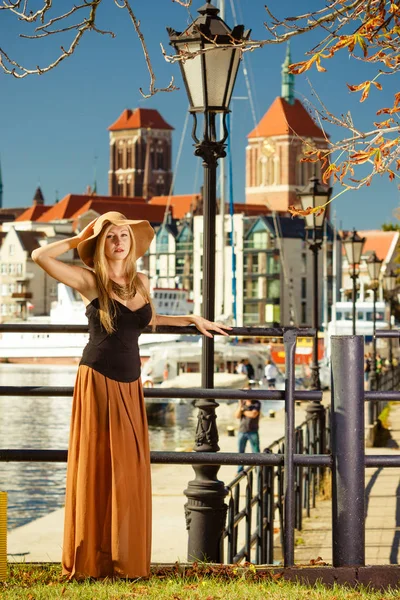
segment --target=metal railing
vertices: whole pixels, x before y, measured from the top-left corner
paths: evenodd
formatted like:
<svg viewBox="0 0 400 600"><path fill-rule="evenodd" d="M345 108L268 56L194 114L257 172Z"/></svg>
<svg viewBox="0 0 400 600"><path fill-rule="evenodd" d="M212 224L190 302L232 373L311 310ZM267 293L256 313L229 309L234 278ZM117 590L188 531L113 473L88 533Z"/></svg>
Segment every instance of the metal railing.
<svg viewBox="0 0 400 600"><path fill-rule="evenodd" d="M283 463L276 466L253 466L245 468L226 488L229 494L227 525L224 533L227 561L232 564L245 560L260 564L272 564L278 560L274 550L278 530L280 535L280 547L284 548L284 514L283 497L285 470ZM323 471L321 467L297 465L294 472L295 506L295 530L302 530L303 512L309 517L311 513L311 508L315 508L317 495L320 489ZM295 455L317 455L321 447L328 449L330 445L329 409L325 409L325 421L327 425L322 432L320 426L321 420L316 414L295 428ZM267 454L283 456L285 451L285 436L270 444L263 452ZM239 535L245 541L239 550Z"/></svg>
<svg viewBox="0 0 400 600"><path fill-rule="evenodd" d="M365 467L400 467L400 455L365 455L365 401L376 403L384 401L400 402L400 392L388 391L364 391L364 341L362 336L331 336L332 374L332 394L330 423L327 436L319 426L325 421L325 411L321 410L311 422L306 423L303 432L296 432L294 424L295 402L299 400L312 400L314 404L321 401L322 393L318 391L295 391L294 356L297 336L310 336L316 333L307 329L255 328L234 328L230 333L235 337L240 335L279 337L283 335L286 359L286 386L284 391L271 390L161 389L145 389L146 398L174 398L283 400L285 408L285 437L265 453L245 454L217 452L151 452L151 462L157 463L204 465L252 465L259 469L248 469L228 486L228 522L223 534L227 540L229 562L251 556L251 546L255 546L255 562L274 562L273 538L275 514L277 510L285 566L293 566L294 560L295 528L301 526L302 513L301 506L307 511L314 504L323 468L332 468L332 522L333 566L361 566L365 564ZM67 461L67 450L17 450L1 449L0 461ZM70 396L73 388L2 386L0 396ZM82 332L87 328L80 326L28 326L16 325L0 325L0 330L53 332L58 331ZM245 508L241 509L238 500L237 484L245 479L247 484ZM246 531L244 547L238 550L238 521L245 523ZM191 328L165 328L159 328L166 333L198 333ZM264 536L264 529L270 534Z"/></svg>

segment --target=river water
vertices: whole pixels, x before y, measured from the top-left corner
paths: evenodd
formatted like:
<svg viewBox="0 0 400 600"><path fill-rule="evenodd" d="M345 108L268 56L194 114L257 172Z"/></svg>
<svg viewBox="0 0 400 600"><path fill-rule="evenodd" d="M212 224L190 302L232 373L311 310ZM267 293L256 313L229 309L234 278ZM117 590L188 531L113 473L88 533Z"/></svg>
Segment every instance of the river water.
<svg viewBox="0 0 400 600"><path fill-rule="evenodd" d="M67 449L69 432L72 398L42 397L0 397L0 447L4 449ZM8 528L13 529L63 506L65 490L66 463L26 463L20 462L0 463L0 491L8 491ZM173 405L173 410L160 421L150 421L149 426L150 446L152 450L171 450L182 449L187 450L192 448L195 432L197 410L190 401L181 401ZM0 364L0 386L32 385L43 386L74 386L77 366L22 365ZM231 410L225 405L221 405L218 410L218 424L221 428L231 423Z"/></svg>

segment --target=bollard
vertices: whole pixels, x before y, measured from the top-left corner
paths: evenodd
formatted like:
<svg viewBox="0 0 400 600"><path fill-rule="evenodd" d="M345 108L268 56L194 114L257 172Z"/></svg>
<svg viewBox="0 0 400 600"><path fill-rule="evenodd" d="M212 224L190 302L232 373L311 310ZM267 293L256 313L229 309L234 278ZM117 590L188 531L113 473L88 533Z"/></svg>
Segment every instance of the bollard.
<svg viewBox="0 0 400 600"><path fill-rule="evenodd" d="M227 435L230 437L234 437L235 435L235 427L231 426L227 426Z"/></svg>
<svg viewBox="0 0 400 600"><path fill-rule="evenodd" d="M7 492L0 492L0 581L4 581L7 577Z"/></svg>
<svg viewBox="0 0 400 600"><path fill-rule="evenodd" d="M332 521L333 543L333 567L353 566L365 566L365 499L364 495L365 481L364 420L364 340L362 336L331 336L332 389L332 456L333 460L332 475Z"/></svg>

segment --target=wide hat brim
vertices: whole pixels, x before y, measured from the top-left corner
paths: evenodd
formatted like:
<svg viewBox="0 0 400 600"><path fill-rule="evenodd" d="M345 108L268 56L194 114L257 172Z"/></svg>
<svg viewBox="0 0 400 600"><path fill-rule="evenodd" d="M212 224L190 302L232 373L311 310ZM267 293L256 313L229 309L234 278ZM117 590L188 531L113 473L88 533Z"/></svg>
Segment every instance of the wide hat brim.
<svg viewBox="0 0 400 600"><path fill-rule="evenodd" d="M105 225L111 224L117 226L130 226L135 240L136 251L135 252L136 261L146 253L155 234L154 230L148 221L144 220L130 220L125 218L120 212L110 211L98 217L94 224L93 233L90 237L80 242L77 247L78 254L83 262L92 269L94 266L94 255L98 236Z"/></svg>

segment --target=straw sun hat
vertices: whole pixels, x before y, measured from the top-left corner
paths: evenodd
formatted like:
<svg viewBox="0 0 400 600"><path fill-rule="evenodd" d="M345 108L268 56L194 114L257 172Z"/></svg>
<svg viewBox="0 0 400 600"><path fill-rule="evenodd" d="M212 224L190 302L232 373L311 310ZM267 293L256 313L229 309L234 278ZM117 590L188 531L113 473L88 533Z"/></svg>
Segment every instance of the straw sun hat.
<svg viewBox="0 0 400 600"><path fill-rule="evenodd" d="M110 211L97 218L93 227L93 234L88 238L80 242L77 247L78 253L82 261L88 266L93 268L94 264L93 260L98 236L105 225L111 224L117 226L130 225L135 240L136 252L136 260L143 256L149 247L155 233L149 222L145 220L128 220L123 214L114 211Z"/></svg>

